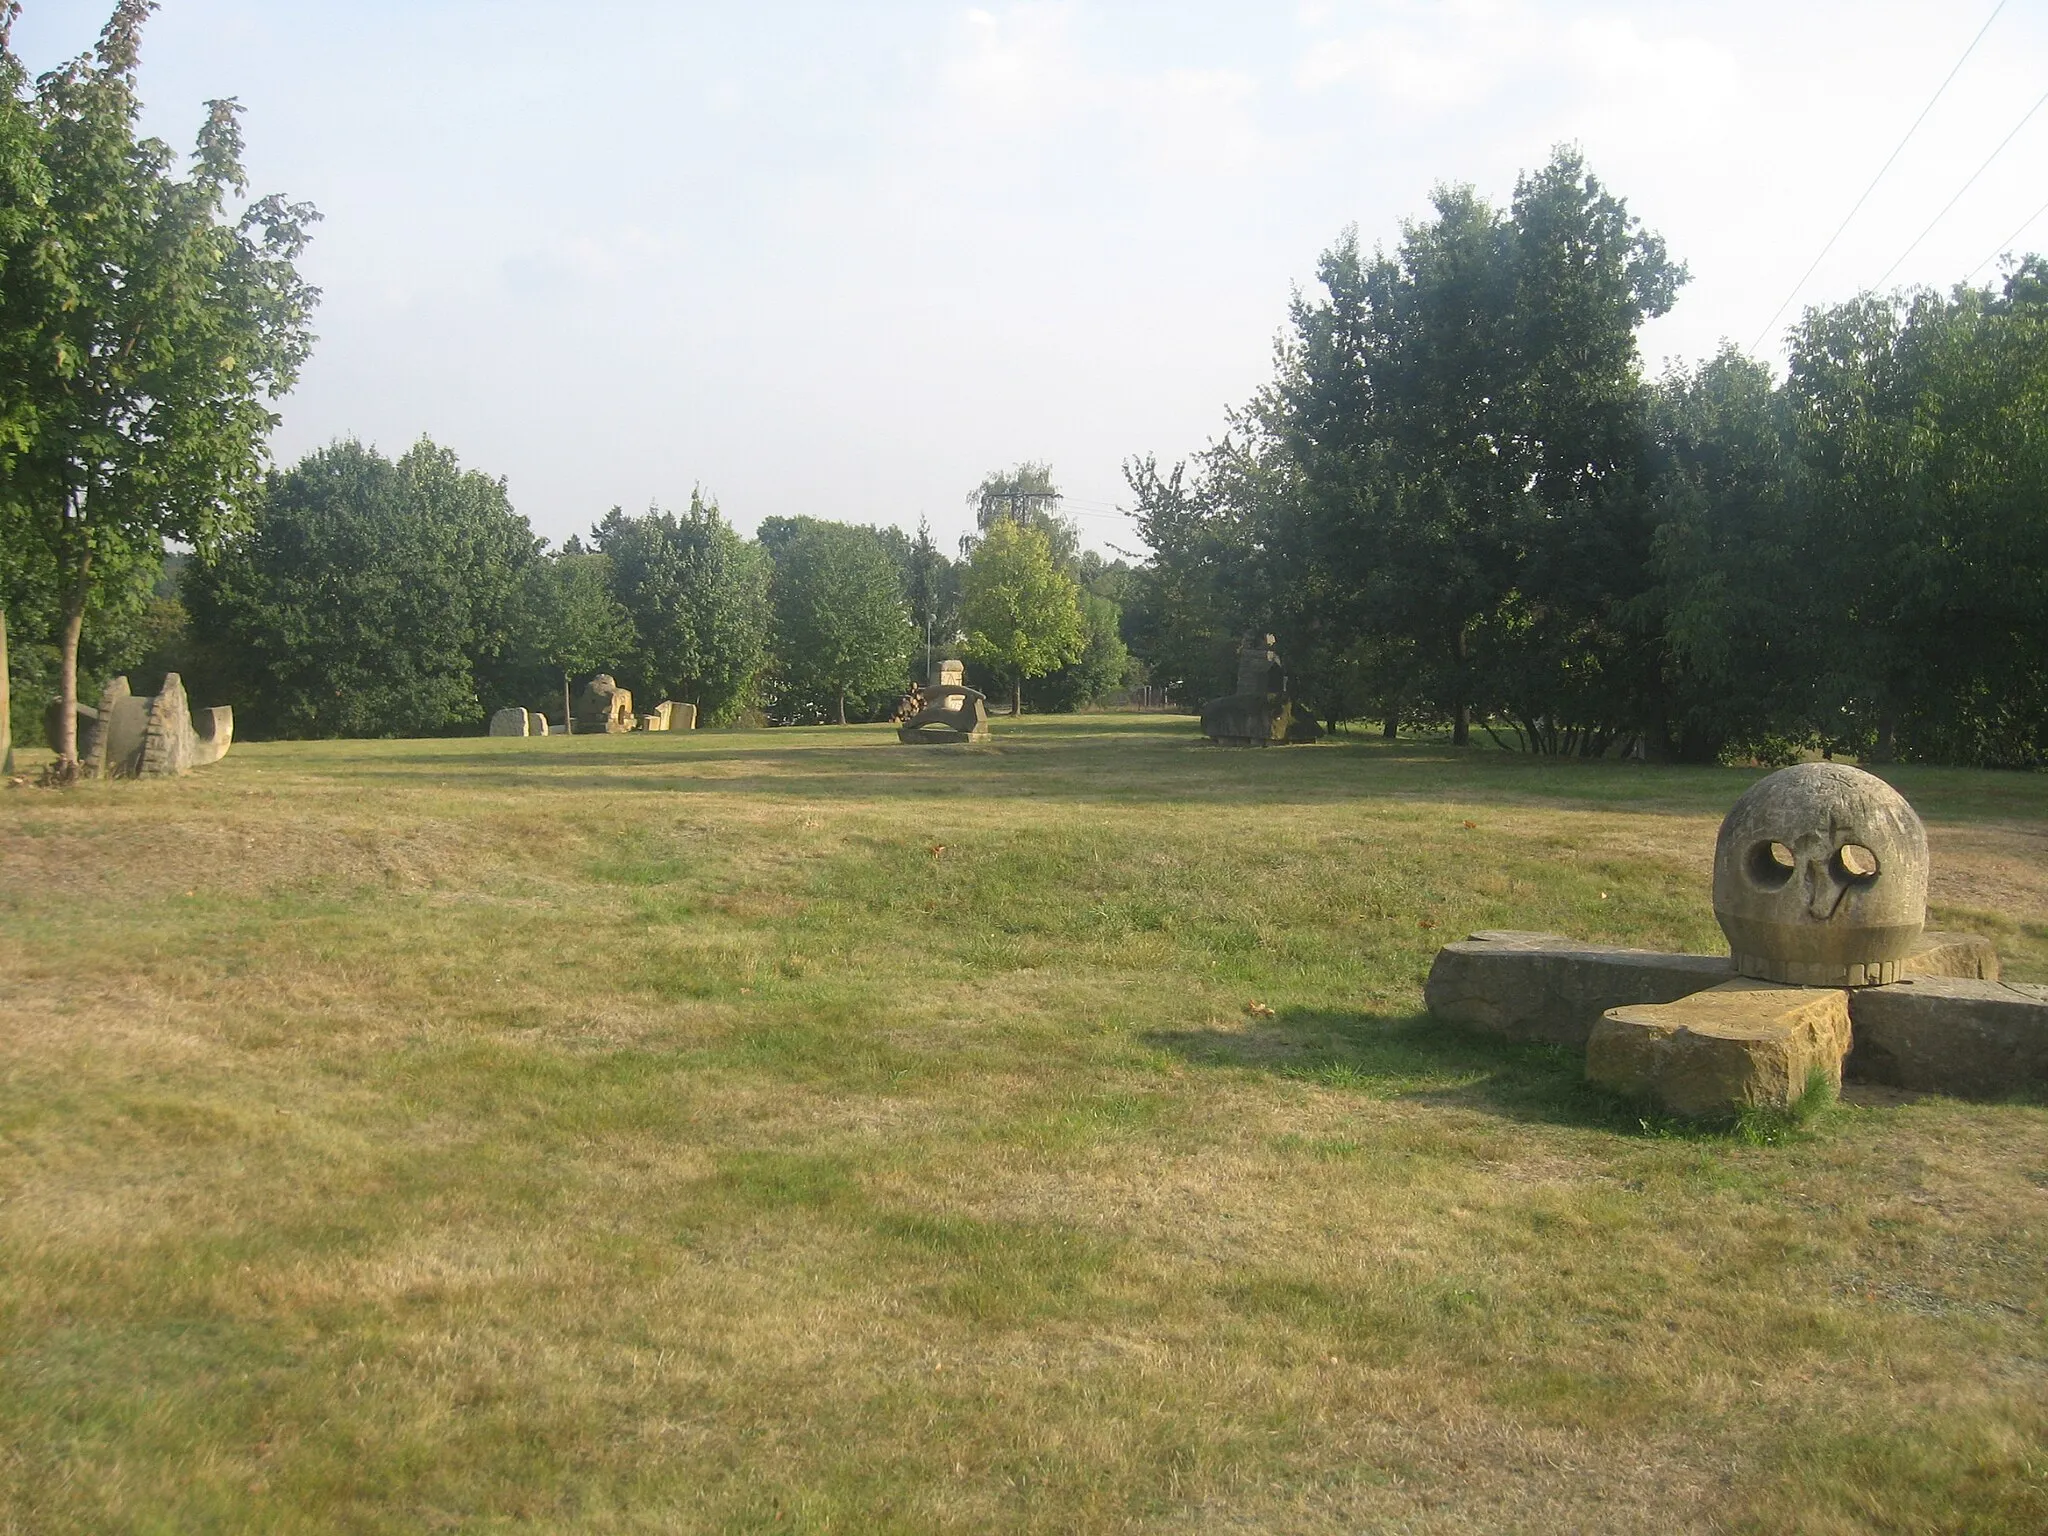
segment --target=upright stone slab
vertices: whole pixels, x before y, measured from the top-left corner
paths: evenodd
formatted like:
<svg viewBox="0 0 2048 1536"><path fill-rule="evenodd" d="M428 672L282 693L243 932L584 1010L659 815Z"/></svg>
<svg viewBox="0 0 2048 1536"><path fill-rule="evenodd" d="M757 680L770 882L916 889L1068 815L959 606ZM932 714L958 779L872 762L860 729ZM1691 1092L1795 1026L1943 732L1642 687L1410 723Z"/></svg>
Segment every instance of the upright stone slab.
<svg viewBox="0 0 2048 1536"><path fill-rule="evenodd" d="M640 717L639 729L646 732L667 732L671 729L674 707L671 702L665 701L654 706L645 714Z"/></svg>
<svg viewBox="0 0 2048 1536"><path fill-rule="evenodd" d="M1847 1069L1852 1079L1905 1089L1979 1099L1994 1099L2048 1090L2048 986L1938 976L1910 977L1891 985L1857 990L1850 999L1854 1042Z"/></svg>
<svg viewBox="0 0 2048 1536"><path fill-rule="evenodd" d="M1626 1005L1671 1002L1731 979L1733 969L1727 956L1686 955L1593 946L1555 934L1488 931L1445 947L1437 955L1423 993L1430 1013L1439 1020L1517 1040L1536 1040L1582 1047L1605 1011Z"/></svg>
<svg viewBox="0 0 2048 1536"><path fill-rule="evenodd" d="M1605 1013L1587 1041L1587 1075L1593 1082L1687 1118L1722 1118L1750 1107L1787 1107L1800 1097L1816 1069L1838 1090L1850 1041L1849 993L1844 989L1809 988L1738 978L1673 1003L1616 1008Z"/></svg>
<svg viewBox="0 0 2048 1536"><path fill-rule="evenodd" d="M494 713L489 721L488 734L492 737L513 737L524 738L531 734L528 711L521 707L507 707Z"/></svg>
<svg viewBox="0 0 2048 1536"><path fill-rule="evenodd" d="M692 703L674 703L671 708L669 728L672 731L690 731L697 728L698 716L697 706Z"/></svg>
<svg viewBox="0 0 2048 1536"><path fill-rule="evenodd" d="M548 718L542 713L538 711L528 711L528 727L530 736L545 737L551 735L551 727Z"/></svg>

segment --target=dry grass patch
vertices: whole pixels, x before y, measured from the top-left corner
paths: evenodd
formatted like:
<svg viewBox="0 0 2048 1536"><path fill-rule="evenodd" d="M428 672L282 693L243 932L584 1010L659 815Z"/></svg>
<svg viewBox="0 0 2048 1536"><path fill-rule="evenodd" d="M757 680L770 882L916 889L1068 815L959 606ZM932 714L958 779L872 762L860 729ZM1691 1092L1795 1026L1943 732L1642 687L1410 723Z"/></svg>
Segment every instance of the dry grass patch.
<svg viewBox="0 0 2048 1536"><path fill-rule="evenodd" d="M1924 1100L1841 1107L1771 1145L1643 1126L1585 1088L1568 1054L1451 1037L1415 1017L1429 955L1466 929L1512 926L1693 950L1718 944L1705 892L1714 825L1750 774L1535 762L1357 741L1266 754L1206 749L1186 721L1086 719L1012 726L990 752L901 752L873 729L647 738L249 746L187 781L0 797L0 1532L1205 1530L2038 1532L2048 1519L2048 1109ZM1898 777L1931 822L1938 920L1992 930L2016 979L2048 979L2047 786L2035 777L1911 771Z"/></svg>

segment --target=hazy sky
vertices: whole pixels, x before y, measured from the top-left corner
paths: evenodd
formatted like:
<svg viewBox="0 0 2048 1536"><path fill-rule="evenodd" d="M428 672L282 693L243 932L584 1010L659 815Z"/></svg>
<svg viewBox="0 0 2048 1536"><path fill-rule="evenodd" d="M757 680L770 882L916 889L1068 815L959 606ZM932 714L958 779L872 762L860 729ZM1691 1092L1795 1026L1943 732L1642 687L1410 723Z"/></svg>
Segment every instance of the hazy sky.
<svg viewBox="0 0 2048 1536"><path fill-rule="evenodd" d="M1199 447L1265 377L1290 293L1345 224L1390 244L1440 180L1467 180L1497 199L1567 139L1693 270L1676 311L1646 334L1649 363L1751 343L1991 11L1993 0L1704 0L1700 3L1118 3L1102 0L977 8L916 0L762 5L500 0L166 0L144 41L148 129L187 146L209 96L243 101L254 189L311 200L325 213L305 268L324 291L317 350L276 440L281 459L351 433L395 452L425 432L509 483L515 503L550 538L581 530L614 503L679 505L701 484L744 531L764 515L801 513L963 530L965 494L988 467L1049 458L1091 543L1124 542L1122 460L1147 450L1169 460ZM2013 1L1800 299L1835 299L1876 282L2048 87L2048 23L2037 0ZM2041 111L1889 280L1949 284L1985 262L2048 197L2048 110ZM27 0L15 44L34 70L90 46L112 0Z"/></svg>

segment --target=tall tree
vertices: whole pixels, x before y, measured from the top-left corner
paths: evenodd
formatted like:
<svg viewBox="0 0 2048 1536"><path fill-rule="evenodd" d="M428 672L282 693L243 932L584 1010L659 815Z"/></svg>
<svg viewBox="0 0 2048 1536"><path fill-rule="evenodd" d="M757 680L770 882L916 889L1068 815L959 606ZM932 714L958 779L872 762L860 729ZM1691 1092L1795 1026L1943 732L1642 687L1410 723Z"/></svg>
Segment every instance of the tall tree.
<svg viewBox="0 0 2048 1536"><path fill-rule="evenodd" d="M316 295L295 270L315 214L308 206L265 197L231 217L228 205L247 190L235 102L210 102L188 175L180 177L168 145L136 135L140 32L153 0L120 0L94 51L40 78L27 102L43 198L0 233L0 334L11 382L1 499L9 505L9 535L27 540L53 586L61 702L58 780L75 778L79 635L96 587L154 571L167 536L209 548L240 524L260 488L273 415L263 403L288 391L310 347L309 314ZM8 32L0 29L8 83L21 89Z"/></svg>
<svg viewBox="0 0 2048 1536"><path fill-rule="evenodd" d="M791 719L816 712L828 713L844 726L849 696L868 704L880 693L901 691L916 638L902 589L900 566L888 544L873 529L803 518L779 547L770 587L774 618L774 688L779 714Z"/></svg>
<svg viewBox="0 0 2048 1536"><path fill-rule="evenodd" d="M911 542L905 567L905 593L910 605L912 622L925 649L923 664L929 674L938 649L955 646L960 634L960 570L938 547L927 522L921 518L917 534Z"/></svg>
<svg viewBox="0 0 2048 1536"><path fill-rule="evenodd" d="M620 669L620 679L644 700L666 698L695 703L706 723L729 720L750 705L769 656L768 558L759 547L741 539L712 504L694 492L689 510L681 516L652 509L641 517L627 517L616 507L593 529L593 543L611 562L613 591L633 623L634 642Z"/></svg>
<svg viewBox="0 0 2048 1536"><path fill-rule="evenodd" d="M571 679L621 667L635 645L631 618L613 595L611 563L605 556L568 547L527 564L513 604L509 639L502 652L479 668L479 690L486 713L513 704L561 703L564 720L569 719Z"/></svg>
<svg viewBox="0 0 2048 1536"><path fill-rule="evenodd" d="M973 552L964 579L962 618L969 653L1011 684L1013 714L1022 714L1022 683L1079 658L1086 640L1076 582L1057 562L1045 531L1001 517L992 523Z"/></svg>
<svg viewBox="0 0 2048 1536"><path fill-rule="evenodd" d="M294 737L425 735L483 718L478 676L503 666L518 636L518 598L539 545L525 519L512 510L502 481L461 467L452 453L424 440L395 463L356 441L318 451L273 480L250 529L225 541L187 577L184 592L194 634L234 674L241 711L255 733Z"/></svg>
<svg viewBox="0 0 2048 1536"><path fill-rule="evenodd" d="M1073 522L1058 513L1062 494L1054 482L1050 463L1025 461L1007 470L990 471L968 496L968 504L975 512L979 534L984 537L997 521L1007 521L1037 529L1045 535L1055 561L1061 568L1070 570L1078 563L1079 533ZM972 541L963 541L971 554Z"/></svg>

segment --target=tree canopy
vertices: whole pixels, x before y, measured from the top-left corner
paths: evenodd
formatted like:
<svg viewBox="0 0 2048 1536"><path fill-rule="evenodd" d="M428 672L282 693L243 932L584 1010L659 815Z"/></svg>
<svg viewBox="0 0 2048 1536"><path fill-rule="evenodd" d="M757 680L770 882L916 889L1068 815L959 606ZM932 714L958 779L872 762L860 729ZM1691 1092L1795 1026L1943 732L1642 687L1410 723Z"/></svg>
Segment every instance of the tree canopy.
<svg viewBox="0 0 2048 1536"><path fill-rule="evenodd" d="M9 95L0 141L0 347L5 349L6 398L0 405L0 493L15 584L39 586L46 601L29 614L54 625L62 703L59 778L75 777L77 672L82 626L98 592L147 590L170 537L207 549L240 526L262 485L267 439L276 419L265 403L289 390L312 343L308 320L316 295L295 270L314 212L271 196L230 211L246 190L236 103L211 101L186 175L162 141L138 137L137 61L150 0L121 0L91 53L44 75L24 97L24 73L10 50L11 5L0 30L0 73Z"/></svg>
<svg viewBox="0 0 2048 1536"><path fill-rule="evenodd" d="M1049 538L1042 529L1000 517L993 521L975 548L965 573L961 614L968 654L1010 684L1014 711L1022 712L1022 683L1079 658L1086 640L1077 584L1056 562Z"/></svg>
<svg viewBox="0 0 2048 1536"><path fill-rule="evenodd" d="M771 586L776 663L773 684L777 718L792 720L832 718L844 726L849 697L865 709L883 695L899 693L907 681L909 658L917 638L902 587L902 570L887 541L874 529L802 518L776 548Z"/></svg>

